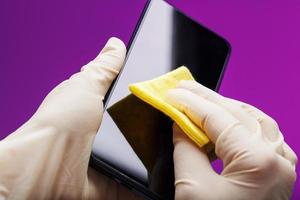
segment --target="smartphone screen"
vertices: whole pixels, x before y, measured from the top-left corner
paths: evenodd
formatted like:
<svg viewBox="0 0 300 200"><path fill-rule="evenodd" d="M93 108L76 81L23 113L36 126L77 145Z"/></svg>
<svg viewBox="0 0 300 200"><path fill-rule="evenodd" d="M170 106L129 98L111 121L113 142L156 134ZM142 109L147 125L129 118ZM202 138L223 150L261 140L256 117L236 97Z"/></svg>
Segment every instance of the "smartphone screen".
<svg viewBox="0 0 300 200"><path fill-rule="evenodd" d="M133 182L151 193L156 197L164 199L174 199L174 178L172 132L172 121L166 116L132 95L128 88L129 84L152 79L171 71L183 65L189 69L196 80L205 86L214 90L218 88L229 53L229 45L225 40L188 17L164 1L156 0L150 2L131 43L124 66L105 104L105 109L102 121L93 146L93 157L98 159L112 170L116 177L120 176L127 177L129 182Z"/></svg>

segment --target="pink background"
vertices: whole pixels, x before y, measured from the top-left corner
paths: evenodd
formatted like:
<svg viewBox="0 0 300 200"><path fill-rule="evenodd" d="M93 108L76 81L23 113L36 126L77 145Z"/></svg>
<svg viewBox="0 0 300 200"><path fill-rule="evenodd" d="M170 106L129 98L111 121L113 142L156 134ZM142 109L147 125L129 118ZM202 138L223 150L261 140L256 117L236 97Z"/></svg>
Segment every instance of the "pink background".
<svg viewBox="0 0 300 200"><path fill-rule="evenodd" d="M145 1L137 0L120 1L116 0L105 1L95 0L86 1L54 0L43 1L33 0L0 0L0 139L12 132L31 116L47 93L60 82L79 70L81 66L96 56L99 51L110 36L118 36L127 43L143 7ZM210 1L190 0L180 1L170 0L169 2L175 5L181 10L206 26L228 39L232 46L232 53L220 92L224 95L244 101L254 105L261 109L278 121L286 140L299 156L300 151L299 142L299 119L300 85L298 81L300 62L300 1L293 0L281 1L272 0L256 1ZM296 199L300 197L300 185L298 181L292 198Z"/></svg>

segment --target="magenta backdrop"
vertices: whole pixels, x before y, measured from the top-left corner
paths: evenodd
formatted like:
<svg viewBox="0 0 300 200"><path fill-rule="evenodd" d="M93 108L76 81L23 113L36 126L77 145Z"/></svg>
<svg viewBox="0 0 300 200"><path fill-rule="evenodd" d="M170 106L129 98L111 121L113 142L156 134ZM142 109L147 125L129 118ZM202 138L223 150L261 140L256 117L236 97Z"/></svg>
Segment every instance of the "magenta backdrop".
<svg viewBox="0 0 300 200"><path fill-rule="evenodd" d="M128 42L145 2L140 0L122 1L114 0L106 1L92 0L88 1L52 0L45 1L31 0L0 0L0 7L0 139L12 132L28 119L34 112L47 93L57 84L67 78L95 56L110 36L116 36ZM229 40L232 46L232 53L220 92L224 95L244 101L254 105L263 110L278 121L286 140L299 156L300 152L298 129L300 108L298 104L300 100L298 76L300 71L300 1L267 1L208 1L190 0L180 1L170 0L168 1L192 17ZM300 183L298 181L294 191L293 200L300 197Z"/></svg>

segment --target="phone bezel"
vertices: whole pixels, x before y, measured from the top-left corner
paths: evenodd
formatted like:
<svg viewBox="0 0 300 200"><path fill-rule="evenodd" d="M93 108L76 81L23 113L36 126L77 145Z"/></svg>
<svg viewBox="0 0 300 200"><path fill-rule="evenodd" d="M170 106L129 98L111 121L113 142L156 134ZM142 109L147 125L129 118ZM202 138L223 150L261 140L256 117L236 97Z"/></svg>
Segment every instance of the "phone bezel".
<svg viewBox="0 0 300 200"><path fill-rule="evenodd" d="M123 173L114 167L97 157L92 151L90 159L90 166L96 170L106 175L115 180L119 183L123 185L137 193L141 195L147 199L162 199L158 195L151 191L146 187L129 176ZM106 109L107 103L115 87L118 80L119 76L122 72L123 69L130 54L132 44L133 44L136 37L150 5L153 0L147 0L137 23L129 41L127 47L128 51L127 51L125 60L122 68L119 73L119 74L113 82L106 95L103 101L104 105L104 109ZM225 42L228 48L228 52L224 63L216 86L215 91L218 91L223 78L224 74L231 52L231 47L229 42L225 39L219 35L202 25L200 26L204 27L208 31L220 38ZM189 16L183 13L177 9L172 5L168 4L175 9L191 19L194 19ZM200 25L195 19L194 21Z"/></svg>

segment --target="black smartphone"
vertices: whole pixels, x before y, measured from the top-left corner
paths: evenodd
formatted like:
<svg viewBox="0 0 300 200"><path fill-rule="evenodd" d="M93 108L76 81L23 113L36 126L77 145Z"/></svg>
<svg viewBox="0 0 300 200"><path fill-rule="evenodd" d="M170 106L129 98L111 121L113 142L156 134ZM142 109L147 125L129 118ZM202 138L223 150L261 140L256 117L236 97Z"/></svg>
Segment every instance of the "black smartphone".
<svg viewBox="0 0 300 200"><path fill-rule="evenodd" d="M105 107L102 122L94 142L90 165L97 170L111 177L122 184L140 194L146 199L174 199L174 183L173 152L172 135L172 121L161 113L132 95L128 89L128 84L147 80L157 77L183 65L189 69L196 80L205 86L214 90L218 90L230 52L229 43L223 38L198 23L163 0L152 0L147 2L129 44L125 63L120 74L111 87L104 101ZM127 108L123 122L123 129L118 123L110 110L117 105L120 109ZM125 98L131 100L130 105L119 103ZM144 131L145 122L150 129Z"/></svg>

